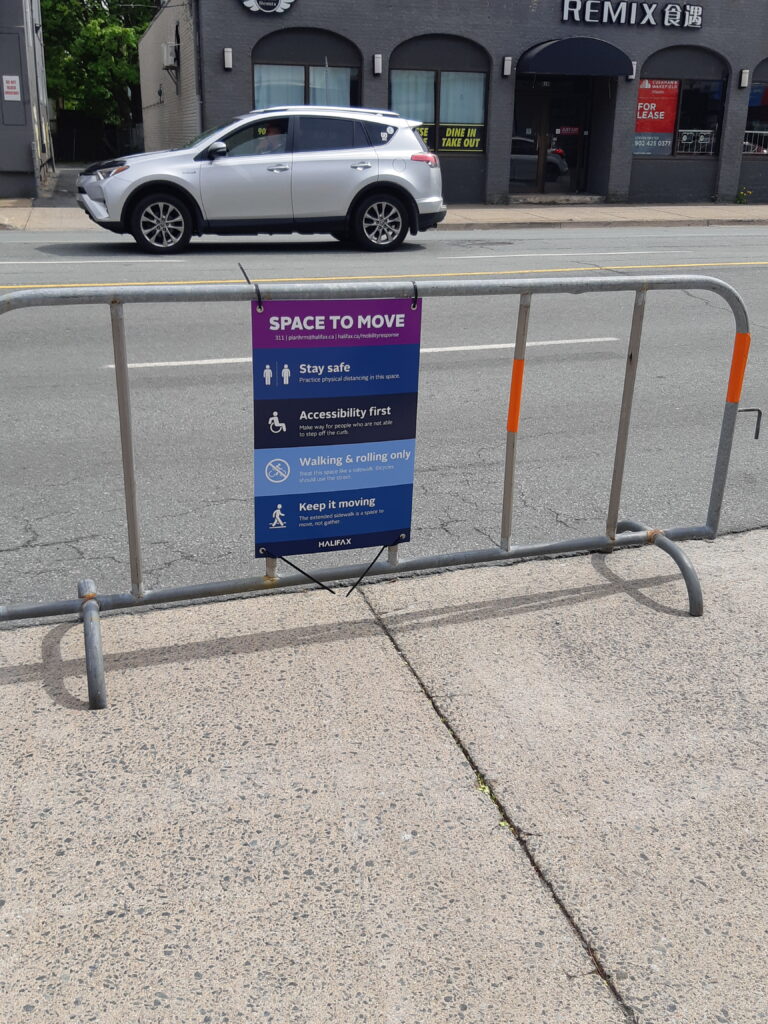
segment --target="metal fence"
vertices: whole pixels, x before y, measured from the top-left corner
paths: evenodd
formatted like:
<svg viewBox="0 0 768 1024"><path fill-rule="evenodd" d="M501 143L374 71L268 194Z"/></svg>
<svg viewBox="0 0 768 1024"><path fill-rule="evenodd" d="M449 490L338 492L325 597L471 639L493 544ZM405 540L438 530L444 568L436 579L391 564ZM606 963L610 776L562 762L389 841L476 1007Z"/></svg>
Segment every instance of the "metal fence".
<svg viewBox="0 0 768 1024"><path fill-rule="evenodd" d="M677 134L676 151L679 154L711 155L715 153L717 134L715 130L678 130Z"/></svg>
<svg viewBox="0 0 768 1024"><path fill-rule="evenodd" d="M471 280L369 281L216 285L184 285L52 288L18 291L0 298L0 315L30 307L106 304L110 311L122 455L131 587L130 593L100 594L91 579L80 580L77 599L0 606L0 621L76 614L83 620L89 700L91 708L106 707L106 690L101 645L100 612L203 598L250 593L306 584L306 576L296 573L280 578L275 559L267 558L263 576L150 590L144 584L123 305L135 303L260 301L308 299L437 297L520 295L508 411L505 468L501 508L501 539L498 547L433 555L400 561L398 545L389 546L387 561L370 566L358 564L316 569L312 576L321 583L370 575L390 574L574 552L609 551L652 543L668 553L679 567L686 584L691 616L704 613L701 586L690 561L674 541L716 537L750 342L748 317L740 296L731 286L713 277L679 276L541 278L537 279L489 278ZM634 292L634 302L605 534L526 545L512 544L512 520L516 451L521 409L529 317L533 295L607 293ZM647 292L702 289L719 295L733 311L736 333L706 523L658 530L618 516Z"/></svg>
<svg viewBox="0 0 768 1024"><path fill-rule="evenodd" d="M768 155L768 131L745 131L743 143L743 154Z"/></svg>

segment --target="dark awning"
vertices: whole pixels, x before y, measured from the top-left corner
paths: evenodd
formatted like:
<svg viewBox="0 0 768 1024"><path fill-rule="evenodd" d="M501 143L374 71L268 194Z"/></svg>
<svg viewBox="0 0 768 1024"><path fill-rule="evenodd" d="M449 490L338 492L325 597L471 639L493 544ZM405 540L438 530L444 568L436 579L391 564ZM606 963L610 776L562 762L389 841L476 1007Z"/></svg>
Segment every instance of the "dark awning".
<svg viewBox="0 0 768 1024"><path fill-rule="evenodd" d="M550 41L538 44L524 53L518 61L517 74L532 74L586 76L631 76L633 72L632 62L624 52L615 46L596 38L582 36Z"/></svg>

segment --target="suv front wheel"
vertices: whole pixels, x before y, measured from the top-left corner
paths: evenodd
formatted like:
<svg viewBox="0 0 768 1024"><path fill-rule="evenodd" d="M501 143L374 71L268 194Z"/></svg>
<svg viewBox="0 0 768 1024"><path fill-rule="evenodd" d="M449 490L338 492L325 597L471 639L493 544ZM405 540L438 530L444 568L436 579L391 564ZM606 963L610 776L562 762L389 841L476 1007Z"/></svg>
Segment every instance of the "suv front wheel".
<svg viewBox="0 0 768 1024"><path fill-rule="evenodd" d="M187 206L173 195L168 193L155 193L142 198L135 207L131 216L131 232L140 248L150 253L169 254L183 251L188 247L192 229L192 219Z"/></svg>
<svg viewBox="0 0 768 1024"><path fill-rule="evenodd" d="M352 226L353 236L358 245L367 250L382 251L394 249L401 245L408 231L408 217L406 207L402 200L391 194L382 193L369 195L359 203L354 213Z"/></svg>

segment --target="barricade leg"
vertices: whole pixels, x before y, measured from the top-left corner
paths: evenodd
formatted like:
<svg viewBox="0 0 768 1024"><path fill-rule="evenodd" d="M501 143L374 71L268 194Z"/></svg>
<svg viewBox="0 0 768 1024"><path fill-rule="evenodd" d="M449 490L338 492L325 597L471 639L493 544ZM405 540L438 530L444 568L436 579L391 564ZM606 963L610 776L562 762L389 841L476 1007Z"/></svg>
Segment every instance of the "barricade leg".
<svg viewBox="0 0 768 1024"><path fill-rule="evenodd" d="M615 539L627 449L635 384L644 316L646 293L639 289L635 294L635 299L626 366L620 416L606 526L606 533L611 540Z"/></svg>
<svg viewBox="0 0 768 1024"><path fill-rule="evenodd" d="M689 612L692 617L698 617L703 615L703 595L701 585L695 569L687 556L680 547L664 535L663 531L651 530L632 520L622 520L617 525L617 532L646 532L648 541L667 553L674 560L681 572L687 588L689 603Z"/></svg>
<svg viewBox="0 0 768 1024"><path fill-rule="evenodd" d="M107 708L107 700L100 623L99 605L96 596L95 583L89 579L84 579L78 583L78 595L83 601L81 612L84 628L85 654L89 704L92 710Z"/></svg>
<svg viewBox="0 0 768 1024"><path fill-rule="evenodd" d="M526 350L531 302L531 292L524 292L520 297L508 411L501 531L501 548L506 551L510 551L511 545L512 514L517 440L519 426Z"/></svg>

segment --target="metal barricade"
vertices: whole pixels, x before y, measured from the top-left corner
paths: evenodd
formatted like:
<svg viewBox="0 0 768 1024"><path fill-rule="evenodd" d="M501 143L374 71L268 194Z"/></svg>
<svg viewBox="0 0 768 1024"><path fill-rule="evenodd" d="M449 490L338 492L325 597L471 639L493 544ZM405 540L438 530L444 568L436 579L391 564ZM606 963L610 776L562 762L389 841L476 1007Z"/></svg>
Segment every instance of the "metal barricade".
<svg viewBox="0 0 768 1024"><path fill-rule="evenodd" d="M128 303L250 301L349 298L391 298L520 295L509 400L500 543L498 547L414 558L400 562L397 544L389 548L387 562L368 566L361 564L315 569L312 577L321 582L358 578L363 574L380 575L579 552L605 552L652 543L668 553L678 565L687 587L690 615L703 614L702 591L695 569L675 541L716 537L750 342L748 316L739 294L727 283L711 277L683 275L675 276L582 277L526 279L480 278L470 282L444 279L216 285L140 285L29 289L0 297L0 315L25 308L43 306L107 304L110 311L121 442L131 582L131 593L100 595L90 578L79 581L78 599L0 606L0 621L76 614L83 620L89 700L92 709L107 706L99 616L101 612L172 602L255 592L304 585L307 577L298 573L279 577L275 559L267 558L264 576L150 590L144 587L123 307ZM633 292L635 296L605 535L525 545L512 544L512 515L516 451L521 409L529 315L533 295ZM647 292L704 289L722 297L733 312L736 332L706 524L660 530L648 528L633 520L618 517Z"/></svg>

